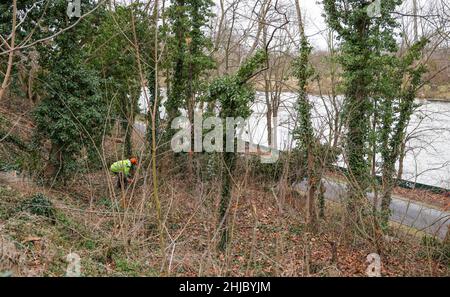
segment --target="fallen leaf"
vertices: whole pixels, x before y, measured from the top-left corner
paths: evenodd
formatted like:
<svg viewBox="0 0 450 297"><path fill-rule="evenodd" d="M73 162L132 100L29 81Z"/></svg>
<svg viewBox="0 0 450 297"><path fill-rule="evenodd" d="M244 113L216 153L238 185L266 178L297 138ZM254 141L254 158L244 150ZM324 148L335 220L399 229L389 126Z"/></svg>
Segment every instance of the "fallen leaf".
<svg viewBox="0 0 450 297"><path fill-rule="evenodd" d="M42 238L33 236L29 236L27 237L26 237L24 241L21 243L32 242L38 241L42 240Z"/></svg>

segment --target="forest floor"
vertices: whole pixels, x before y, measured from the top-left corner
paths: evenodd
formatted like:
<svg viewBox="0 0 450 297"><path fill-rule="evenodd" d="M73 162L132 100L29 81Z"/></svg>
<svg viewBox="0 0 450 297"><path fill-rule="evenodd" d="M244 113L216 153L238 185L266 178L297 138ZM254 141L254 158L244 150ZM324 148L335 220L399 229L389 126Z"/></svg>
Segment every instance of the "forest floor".
<svg viewBox="0 0 450 297"><path fill-rule="evenodd" d="M306 231L301 203L291 197L284 202L278 201L269 187L263 187L261 180L240 184L234 192L231 212L233 231L232 240L227 253L216 253L215 247L217 196L217 187L197 182L194 187L180 175L162 180L160 194L166 229L166 245L164 259L159 246L157 222L150 196L144 188L136 189L126 210L113 207L117 203L107 197L108 187L102 186L94 190L87 185L104 178L103 173L92 174L84 180L61 188L48 189L9 173L1 173L0 178L0 239L3 252L0 262L0 271L9 270L15 275L34 275L63 276L67 266L66 255L74 251L81 256L81 270L83 275L108 275L115 276L150 275L197 276L202 275L267 276L364 276L367 267L366 256L377 251L370 238L356 233L344 232L344 216L338 204L327 203L326 218L319 221L319 230L313 234ZM381 245L382 276L448 276L450 271L448 248L432 240L424 240L408 234L399 226L392 226L392 233ZM21 210L20 204L37 192L44 193L52 202L56 211L56 221Z"/></svg>

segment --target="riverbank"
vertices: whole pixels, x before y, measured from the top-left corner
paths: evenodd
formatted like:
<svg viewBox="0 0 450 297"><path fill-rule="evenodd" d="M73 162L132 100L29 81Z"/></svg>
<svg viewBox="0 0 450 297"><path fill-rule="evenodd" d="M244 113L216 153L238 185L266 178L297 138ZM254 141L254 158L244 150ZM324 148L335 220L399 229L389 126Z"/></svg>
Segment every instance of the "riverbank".
<svg viewBox="0 0 450 297"><path fill-rule="evenodd" d="M398 186L393 188L393 195L399 196L403 198L423 204L425 206L445 211L450 211L450 192L442 193L435 193L431 191L423 189L409 189ZM334 171L329 171L325 174L327 178L341 183L346 182L346 177L341 173Z"/></svg>
<svg viewBox="0 0 450 297"><path fill-rule="evenodd" d="M418 92L417 99L425 100L429 101L450 102L450 84L438 86L432 86L426 83ZM331 86L327 84L321 84L320 88L316 82L309 84L307 88L309 94L316 96L324 95L328 95L332 93ZM281 84L281 92L296 92L297 88L297 83L294 79L289 79ZM256 90L260 92L264 92L265 90L263 81L256 81L255 86ZM342 92L335 95L341 96L343 95Z"/></svg>
<svg viewBox="0 0 450 297"><path fill-rule="evenodd" d="M419 99L430 101L449 102L450 104L450 82L449 84L436 86L436 85L425 84L418 92L417 97ZM315 96L326 95L331 94L331 84L326 80L320 84L320 88L316 82L310 83L307 87L308 93ZM290 78L280 83L280 92L296 92L298 87L296 79ZM259 92L265 92L265 88L264 81L260 79L255 79L254 83L254 88ZM165 78L161 77L159 82L162 89L166 89ZM342 92L339 92L335 95L342 96Z"/></svg>

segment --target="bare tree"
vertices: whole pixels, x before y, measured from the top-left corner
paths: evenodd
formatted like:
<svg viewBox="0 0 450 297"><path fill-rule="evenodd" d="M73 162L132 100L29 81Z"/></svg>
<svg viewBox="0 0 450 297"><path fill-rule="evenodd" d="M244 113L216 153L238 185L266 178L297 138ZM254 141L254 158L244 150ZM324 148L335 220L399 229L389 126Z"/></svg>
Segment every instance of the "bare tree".
<svg viewBox="0 0 450 297"><path fill-rule="evenodd" d="M8 56L7 68L0 88L0 101L1 101L6 90L8 86L11 74L11 72L13 64L15 45L16 32L17 14L17 0L13 0L12 6L13 6L12 18L11 37L11 42L9 43L8 44L7 40L2 37L2 42L9 51Z"/></svg>

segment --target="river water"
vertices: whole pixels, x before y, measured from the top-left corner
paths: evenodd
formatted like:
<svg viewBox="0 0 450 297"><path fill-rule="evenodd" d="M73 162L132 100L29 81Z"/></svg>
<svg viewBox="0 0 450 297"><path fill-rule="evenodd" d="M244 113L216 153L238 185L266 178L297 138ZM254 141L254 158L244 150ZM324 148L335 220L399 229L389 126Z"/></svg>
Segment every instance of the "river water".
<svg viewBox="0 0 450 297"><path fill-rule="evenodd" d="M407 130L408 139L403 167L403 179L413 182L450 189L450 103L427 100L415 100L420 105L413 115ZM297 98L295 93L283 92L280 97L280 105L276 122L276 141L278 150L286 150L296 145L292 138L292 130L296 122L295 103ZM329 123L333 121L335 111L342 109L342 98L333 101L329 98L310 95L310 100L313 104L313 121L316 133L323 142L327 141L330 134ZM246 133L241 137L256 144L267 145L267 125L265 113L267 109L263 92L257 92L256 99L252 106L253 113L248 122ZM144 96L142 96L140 102L141 107L144 111L146 107ZM340 160L338 165L345 166L345 162ZM164 115L164 107L160 111Z"/></svg>

